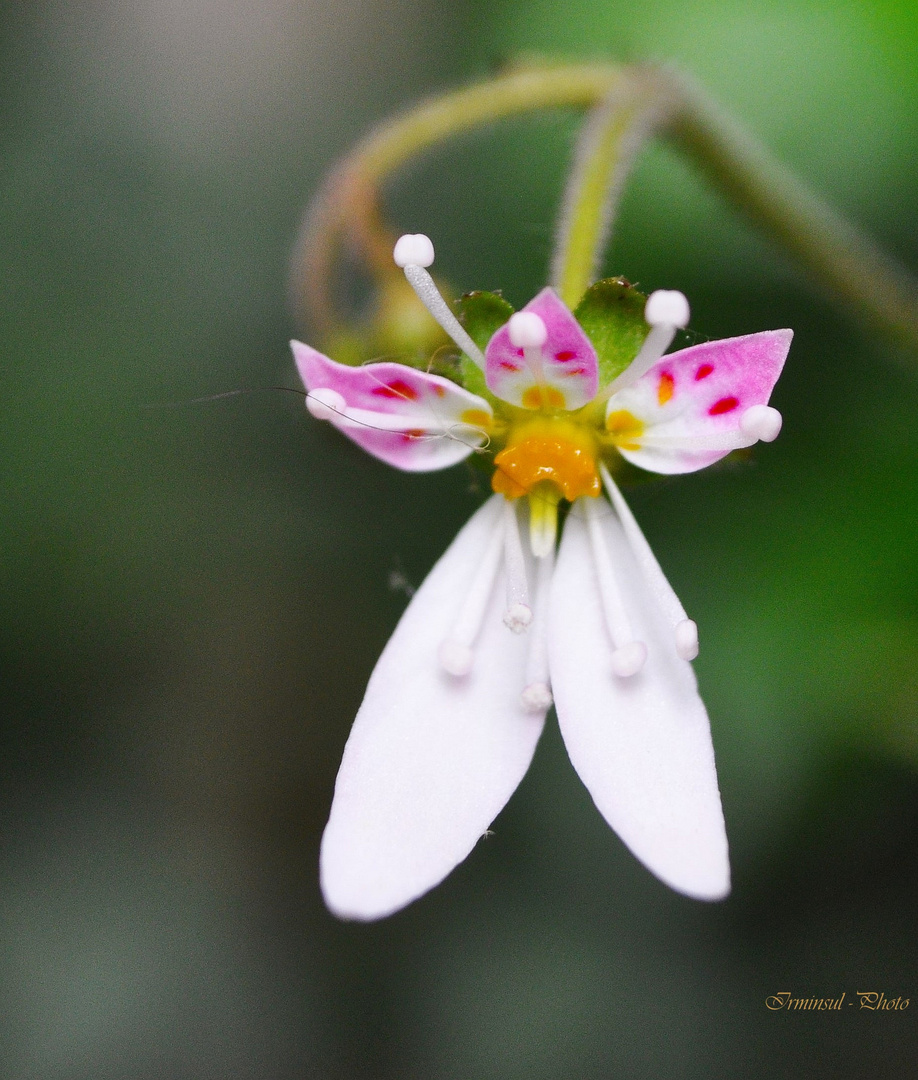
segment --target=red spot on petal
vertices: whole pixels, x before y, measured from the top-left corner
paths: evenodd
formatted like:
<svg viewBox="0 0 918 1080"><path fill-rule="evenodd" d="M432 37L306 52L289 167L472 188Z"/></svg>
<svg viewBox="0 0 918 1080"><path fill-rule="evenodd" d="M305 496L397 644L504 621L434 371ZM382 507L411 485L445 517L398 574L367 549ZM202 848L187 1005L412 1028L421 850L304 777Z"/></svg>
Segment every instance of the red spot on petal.
<svg viewBox="0 0 918 1080"><path fill-rule="evenodd" d="M515 350L517 356L524 357L525 355L524 348L520 347Z"/></svg>
<svg viewBox="0 0 918 1080"><path fill-rule="evenodd" d="M520 366L512 361L502 360L499 363L499 367L503 370L514 372L520 371Z"/></svg>
<svg viewBox="0 0 918 1080"><path fill-rule="evenodd" d="M566 362L576 358L577 354L576 351L570 350L563 350L555 353L555 359L560 362Z"/></svg>
<svg viewBox="0 0 918 1080"><path fill-rule="evenodd" d="M440 398L444 397L446 392L444 387L438 384L434 384L433 389L436 396Z"/></svg>
<svg viewBox="0 0 918 1080"><path fill-rule="evenodd" d="M705 363L700 365L695 374L696 381L699 381L709 376L714 371L713 364Z"/></svg>
<svg viewBox="0 0 918 1080"><path fill-rule="evenodd" d="M375 387L372 392L374 395L392 399L399 398L413 401L418 399L418 394L416 389L403 380L399 379L395 379L386 384Z"/></svg>
<svg viewBox="0 0 918 1080"><path fill-rule="evenodd" d="M710 415L718 415L733 411L739 404L737 397L729 396L721 399L714 403L708 411Z"/></svg>
<svg viewBox="0 0 918 1080"><path fill-rule="evenodd" d="M404 440L407 442L423 437L425 434L424 430L420 429L412 429L404 431L403 436Z"/></svg>

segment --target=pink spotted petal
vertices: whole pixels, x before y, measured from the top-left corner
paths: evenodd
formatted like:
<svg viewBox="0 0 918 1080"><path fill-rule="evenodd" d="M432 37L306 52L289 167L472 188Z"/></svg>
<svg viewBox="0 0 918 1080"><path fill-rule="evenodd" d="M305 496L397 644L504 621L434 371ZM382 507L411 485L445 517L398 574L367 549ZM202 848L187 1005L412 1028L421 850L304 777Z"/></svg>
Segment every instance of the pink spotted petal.
<svg viewBox="0 0 918 1080"><path fill-rule="evenodd" d="M618 447L625 458L641 468L664 474L686 473L706 467L738 447L751 445L754 440L744 436L739 426L743 413L753 405L766 404L782 369L791 343L792 331L784 329L704 343L666 356L634 383L610 397L606 415L611 424L615 413L631 413L643 426L643 432Z"/></svg>
<svg viewBox="0 0 918 1080"><path fill-rule="evenodd" d="M517 406L538 408L541 401L549 407L571 410L580 408L595 397L598 389L598 362L594 348L570 311L551 288L545 288L522 310L538 315L546 325L548 338L541 350L541 372L533 370L522 350L512 345L506 324L493 335L486 349L486 379L489 389L499 398Z"/></svg>
<svg viewBox="0 0 918 1080"><path fill-rule="evenodd" d="M390 465L406 471L431 471L451 466L466 457L488 440L482 421L493 415L489 403L446 379L388 361L357 367L338 364L305 344L293 340L291 346L300 376L310 396L307 403L364 450Z"/></svg>

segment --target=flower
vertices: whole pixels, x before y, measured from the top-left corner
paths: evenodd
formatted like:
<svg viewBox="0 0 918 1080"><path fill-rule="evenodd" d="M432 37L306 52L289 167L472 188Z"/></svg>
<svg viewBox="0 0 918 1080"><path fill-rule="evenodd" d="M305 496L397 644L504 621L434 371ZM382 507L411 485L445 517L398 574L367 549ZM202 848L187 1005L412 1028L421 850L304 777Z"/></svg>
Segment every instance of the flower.
<svg viewBox="0 0 918 1080"><path fill-rule="evenodd" d="M657 291L646 301L621 279L596 283L573 314L549 288L516 313L499 296L472 293L464 311L485 345L483 351L443 301L426 269L434 257L426 236L401 238L394 256L416 291L462 352L462 367L453 379L385 361L356 368L339 364L299 341L291 343L310 409L380 460L410 472L445 468L475 453L493 458L492 497L475 513L417 591L376 665L344 752L321 852L321 883L327 906L339 917L368 920L391 914L437 885L476 845L526 773L552 700L570 758L601 813L639 860L671 887L696 899L722 899L730 889L727 843L708 720L690 663L698 651L697 632L664 575L612 476L626 464L664 475L696 471L740 447L777 437L782 418L767 402L790 347L791 330L779 330L701 344L663 355L690 313L682 293ZM569 507L556 557L559 508Z"/></svg>

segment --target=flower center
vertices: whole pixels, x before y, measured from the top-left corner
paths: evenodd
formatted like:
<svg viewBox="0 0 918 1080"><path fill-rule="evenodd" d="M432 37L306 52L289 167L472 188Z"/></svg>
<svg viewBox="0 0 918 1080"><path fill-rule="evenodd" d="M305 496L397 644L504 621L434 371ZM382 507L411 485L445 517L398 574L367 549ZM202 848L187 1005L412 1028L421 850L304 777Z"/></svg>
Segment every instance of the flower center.
<svg viewBox="0 0 918 1080"><path fill-rule="evenodd" d="M598 497L602 489L596 463L597 446L591 433L567 420L541 417L536 420L522 424L511 431L508 445L494 458L495 470L492 480L492 489L512 500L532 493L537 485L553 484L560 496L571 502L583 495Z"/></svg>
<svg viewBox="0 0 918 1080"><path fill-rule="evenodd" d="M595 437L587 430L567 420L543 416L511 429L508 445L495 458L495 471L492 477L492 489L511 500L528 496L530 509L530 547L536 558L544 558L553 550L557 529L558 504L562 497L572 503L581 496L598 497L602 490L596 462L597 448Z"/></svg>

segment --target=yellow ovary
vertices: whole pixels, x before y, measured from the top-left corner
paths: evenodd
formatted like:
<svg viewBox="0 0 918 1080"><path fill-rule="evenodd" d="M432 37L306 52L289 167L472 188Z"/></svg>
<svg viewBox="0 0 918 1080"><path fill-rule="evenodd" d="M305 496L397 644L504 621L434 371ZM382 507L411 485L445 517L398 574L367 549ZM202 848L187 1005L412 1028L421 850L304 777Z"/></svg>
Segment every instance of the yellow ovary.
<svg viewBox="0 0 918 1080"><path fill-rule="evenodd" d="M525 425L513 433L507 447L495 456L495 472L492 478L492 489L512 499L531 493L537 485L553 485L562 497L571 502L583 495L597 497L602 489L596 466L596 445L590 434L572 423L545 418Z"/></svg>

